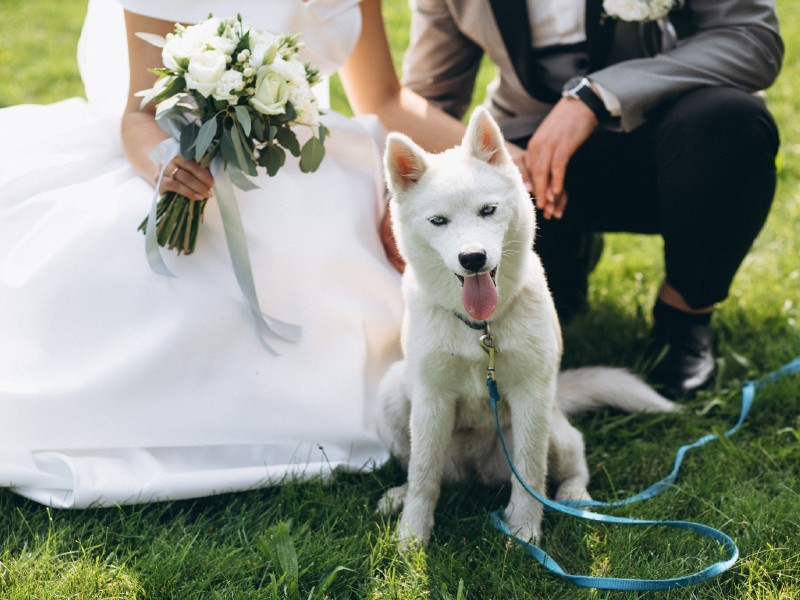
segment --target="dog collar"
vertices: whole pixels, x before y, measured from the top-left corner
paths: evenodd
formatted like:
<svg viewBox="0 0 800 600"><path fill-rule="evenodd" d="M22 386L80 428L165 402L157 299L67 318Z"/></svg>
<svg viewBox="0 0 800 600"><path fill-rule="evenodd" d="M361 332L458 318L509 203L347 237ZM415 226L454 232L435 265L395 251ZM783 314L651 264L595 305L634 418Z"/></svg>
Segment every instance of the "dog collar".
<svg viewBox="0 0 800 600"><path fill-rule="evenodd" d="M465 318L461 315L454 312L453 314L460 320L472 329L475 330L482 330L487 328L490 322L486 321L472 321Z"/></svg>

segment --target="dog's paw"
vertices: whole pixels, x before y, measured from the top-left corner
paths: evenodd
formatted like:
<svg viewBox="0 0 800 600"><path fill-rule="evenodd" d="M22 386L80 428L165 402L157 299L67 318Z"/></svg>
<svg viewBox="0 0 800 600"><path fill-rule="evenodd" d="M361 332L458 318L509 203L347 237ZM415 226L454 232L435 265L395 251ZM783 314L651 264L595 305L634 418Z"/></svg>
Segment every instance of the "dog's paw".
<svg viewBox="0 0 800 600"><path fill-rule="evenodd" d="M377 513L384 515L390 515L395 514L400 511L403 506L407 492L408 483L392 488L386 491L378 503L377 508Z"/></svg>
<svg viewBox="0 0 800 600"><path fill-rule="evenodd" d="M397 527L396 534L396 538L398 549L401 554L409 554L424 548L428 543L430 535L430 530L425 533L421 532L414 532L410 524L401 521Z"/></svg>
<svg viewBox="0 0 800 600"><path fill-rule="evenodd" d="M566 481L561 484L558 489L555 498L557 502L580 501L591 501L592 499L583 483Z"/></svg>
<svg viewBox="0 0 800 600"><path fill-rule="evenodd" d="M512 534L513 535L520 540L526 542L537 543L541 537L541 528L532 525L534 524L514 525L509 524L509 528Z"/></svg>
<svg viewBox="0 0 800 600"><path fill-rule="evenodd" d="M541 536L541 517L536 516L531 518L525 519L516 518L507 508L505 512L505 519L512 534L519 539L524 541L537 542Z"/></svg>

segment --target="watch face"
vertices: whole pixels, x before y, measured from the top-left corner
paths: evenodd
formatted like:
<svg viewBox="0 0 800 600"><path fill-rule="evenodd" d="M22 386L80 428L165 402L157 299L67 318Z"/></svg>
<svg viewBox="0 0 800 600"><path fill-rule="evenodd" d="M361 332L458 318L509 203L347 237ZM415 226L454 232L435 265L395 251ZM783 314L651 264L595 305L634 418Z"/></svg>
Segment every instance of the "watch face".
<svg viewBox="0 0 800 600"><path fill-rule="evenodd" d="M564 95L574 96L577 91L582 87L583 87L585 78L584 76L574 76L567 81L564 85L562 89Z"/></svg>
<svg viewBox="0 0 800 600"><path fill-rule="evenodd" d="M573 76L564 84L563 89L567 90L571 90L577 87L583 81L583 76Z"/></svg>

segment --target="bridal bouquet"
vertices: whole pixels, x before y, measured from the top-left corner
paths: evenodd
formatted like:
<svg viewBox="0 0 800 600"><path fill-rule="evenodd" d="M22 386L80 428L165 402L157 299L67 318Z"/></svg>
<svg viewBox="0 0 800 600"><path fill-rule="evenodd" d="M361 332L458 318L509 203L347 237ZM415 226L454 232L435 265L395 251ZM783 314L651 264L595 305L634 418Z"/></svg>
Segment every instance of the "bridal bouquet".
<svg viewBox="0 0 800 600"><path fill-rule="evenodd" d="M656 21L664 18L678 4L678 0L603 0L603 9L608 16L629 22L633 22Z"/></svg>
<svg viewBox="0 0 800 600"><path fill-rule="evenodd" d="M299 35L275 35L254 30L243 24L241 17L223 19L210 16L207 20L189 27L179 25L165 38L147 33L137 34L140 38L162 48L163 67L151 70L160 77L153 88L137 93L143 98L142 107L153 100L156 104L156 120L179 141L181 155L207 168L216 157L221 156L223 167L235 185L243 189L257 188L245 175L255 176L260 166L272 177L284 165L287 151L299 159L301 172L314 172L324 158L324 142L327 129L319 121L320 112L311 87L319 81L318 71L299 60ZM158 244L188 255L193 252L206 200L193 201L173 191L160 196L156 211L156 233ZM300 126L307 127L312 134L301 146L295 131ZM138 228L146 232L147 217Z"/></svg>

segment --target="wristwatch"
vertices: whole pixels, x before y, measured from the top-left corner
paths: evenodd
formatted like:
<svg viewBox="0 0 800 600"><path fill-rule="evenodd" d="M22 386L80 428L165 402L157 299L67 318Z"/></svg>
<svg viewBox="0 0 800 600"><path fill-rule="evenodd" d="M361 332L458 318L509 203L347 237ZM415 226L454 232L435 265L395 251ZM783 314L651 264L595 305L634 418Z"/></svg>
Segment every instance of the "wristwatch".
<svg viewBox="0 0 800 600"><path fill-rule="evenodd" d="M601 98L592 89L590 80L584 76L577 76L569 79L564 85L562 89L562 96L579 100L591 109L601 124L610 122L612 118Z"/></svg>

